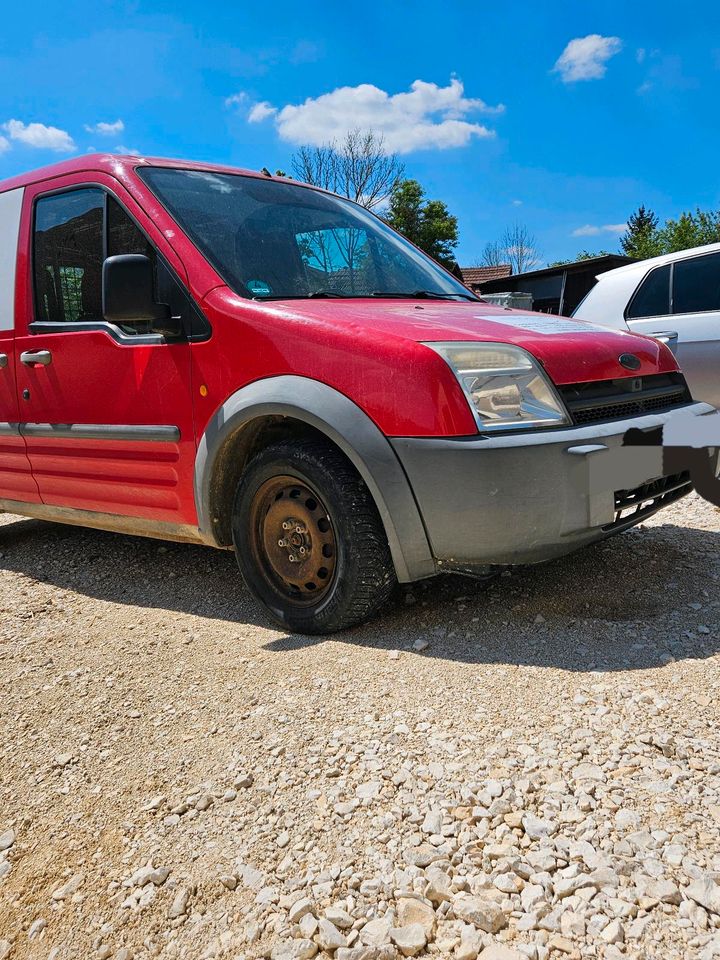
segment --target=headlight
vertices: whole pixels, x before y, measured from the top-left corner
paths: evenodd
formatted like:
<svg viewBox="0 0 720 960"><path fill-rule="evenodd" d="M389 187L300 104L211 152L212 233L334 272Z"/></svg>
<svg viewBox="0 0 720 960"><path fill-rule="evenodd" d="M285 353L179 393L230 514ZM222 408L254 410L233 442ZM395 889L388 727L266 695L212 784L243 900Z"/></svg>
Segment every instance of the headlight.
<svg viewBox="0 0 720 960"><path fill-rule="evenodd" d="M474 411L481 432L525 428L567 425L571 421L553 386L537 362L523 349L505 344L451 343L428 343L424 344L436 351L446 360L458 379Z"/></svg>

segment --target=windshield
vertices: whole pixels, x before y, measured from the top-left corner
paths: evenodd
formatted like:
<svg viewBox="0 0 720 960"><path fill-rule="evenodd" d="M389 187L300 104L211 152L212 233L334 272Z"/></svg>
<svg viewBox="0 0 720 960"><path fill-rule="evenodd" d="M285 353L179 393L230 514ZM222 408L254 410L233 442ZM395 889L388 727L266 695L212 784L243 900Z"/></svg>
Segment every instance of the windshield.
<svg viewBox="0 0 720 960"><path fill-rule="evenodd" d="M415 296L477 299L460 283L370 212L352 202L294 184L239 175L147 166L136 171L233 290L242 296L257 299L323 297Z"/></svg>

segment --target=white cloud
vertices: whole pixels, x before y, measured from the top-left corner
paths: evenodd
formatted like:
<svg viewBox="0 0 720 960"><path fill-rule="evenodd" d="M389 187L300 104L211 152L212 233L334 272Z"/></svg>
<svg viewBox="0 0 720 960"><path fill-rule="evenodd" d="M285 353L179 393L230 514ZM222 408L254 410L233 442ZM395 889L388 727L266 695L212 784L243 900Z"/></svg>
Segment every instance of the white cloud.
<svg viewBox="0 0 720 960"><path fill-rule="evenodd" d="M133 147L128 147L124 145L120 144L116 146L115 151L117 154L135 156L142 156L142 152L138 149Z"/></svg>
<svg viewBox="0 0 720 960"><path fill-rule="evenodd" d="M262 101L253 105L248 114L248 122L254 123L263 121L277 112L276 108L266 101Z"/></svg>
<svg viewBox="0 0 720 960"><path fill-rule="evenodd" d="M483 125L466 119L469 114L497 114L504 110L503 106L491 107L479 99L465 97L463 83L454 77L446 87L419 80L413 82L408 92L390 94L372 84L361 84L355 87L341 87L297 105L289 104L277 110L266 103L257 105L267 118L272 112L280 138L294 144L322 145L340 138L353 129L372 130L382 136L387 150L402 153L423 149L442 149L464 146L474 137L494 137L494 132Z"/></svg>
<svg viewBox="0 0 720 960"><path fill-rule="evenodd" d="M519 206L523 205L523 201L519 199L513 199L512 201L512 205L515 206Z"/></svg>
<svg viewBox="0 0 720 960"><path fill-rule="evenodd" d="M235 94L229 96L225 98L224 103L226 107L238 106L245 103L247 100L247 94L241 91Z"/></svg>
<svg viewBox="0 0 720 960"><path fill-rule="evenodd" d="M10 149L10 143L8 139L1 135L0 136L0 155Z"/></svg>
<svg viewBox="0 0 720 960"><path fill-rule="evenodd" d="M605 37L595 34L573 39L567 45L555 64L553 70L560 73L563 82L568 83L584 80L600 79L605 75L607 67L607 61L621 50L622 43L619 37Z"/></svg>
<svg viewBox="0 0 720 960"><path fill-rule="evenodd" d="M603 233L618 234L623 233L627 227L624 222L619 224L593 225L587 224L573 230L571 235L574 237L597 236Z"/></svg>
<svg viewBox="0 0 720 960"><path fill-rule="evenodd" d="M93 125L85 125L85 130L90 133L95 133L104 136L114 136L124 131L125 127L124 123L121 118L114 122L99 122Z"/></svg>
<svg viewBox="0 0 720 960"><path fill-rule="evenodd" d="M69 152L75 150L75 143L69 134L65 131L52 126L47 126L41 123L32 123L26 124L16 119L12 119L3 125L3 129L7 132L12 141L16 141L37 149L45 149L60 152Z"/></svg>

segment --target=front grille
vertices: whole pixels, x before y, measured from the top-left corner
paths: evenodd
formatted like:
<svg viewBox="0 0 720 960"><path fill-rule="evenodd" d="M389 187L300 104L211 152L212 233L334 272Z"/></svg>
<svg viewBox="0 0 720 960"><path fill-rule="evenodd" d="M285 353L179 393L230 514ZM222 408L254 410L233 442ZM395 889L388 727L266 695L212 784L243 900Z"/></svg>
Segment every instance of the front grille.
<svg viewBox="0 0 720 960"><path fill-rule="evenodd" d="M680 372L659 374L561 386L559 390L574 423L578 425L602 422L662 412L690 403L691 398L685 379Z"/></svg>
<svg viewBox="0 0 720 960"><path fill-rule="evenodd" d="M612 531L618 528L636 524L659 509L683 497L692 490L692 486L689 471L656 479L631 490L616 490L614 496L615 515L614 520L602 529L606 531Z"/></svg>

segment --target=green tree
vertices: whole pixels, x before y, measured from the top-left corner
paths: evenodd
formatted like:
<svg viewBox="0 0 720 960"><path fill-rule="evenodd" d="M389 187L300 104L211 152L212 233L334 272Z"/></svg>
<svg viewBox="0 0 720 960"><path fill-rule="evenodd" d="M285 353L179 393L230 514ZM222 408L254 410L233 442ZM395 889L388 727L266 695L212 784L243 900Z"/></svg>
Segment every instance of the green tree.
<svg viewBox="0 0 720 960"><path fill-rule="evenodd" d="M548 263L548 267L557 267L566 265L572 263L593 259L600 257L612 255L610 251L602 250L596 252L592 252L585 250L580 250L575 258L555 261Z"/></svg>
<svg viewBox="0 0 720 960"><path fill-rule="evenodd" d="M663 252L663 241L658 225L658 218L653 211L642 205L628 218L626 230L620 241L623 252L628 256L644 259L656 256Z"/></svg>
<svg viewBox="0 0 720 960"><path fill-rule="evenodd" d="M390 225L447 268L452 270L455 265L455 259L452 252L458 243L458 231L457 218L449 213L447 206L443 201L426 199L425 192L420 184L416 180L406 179L399 182L391 192L389 206L385 219Z"/></svg>
<svg viewBox="0 0 720 960"><path fill-rule="evenodd" d="M697 207L695 213L683 212L677 220L668 219L660 232L660 237L663 253L670 253L720 241L720 211L704 211Z"/></svg>

